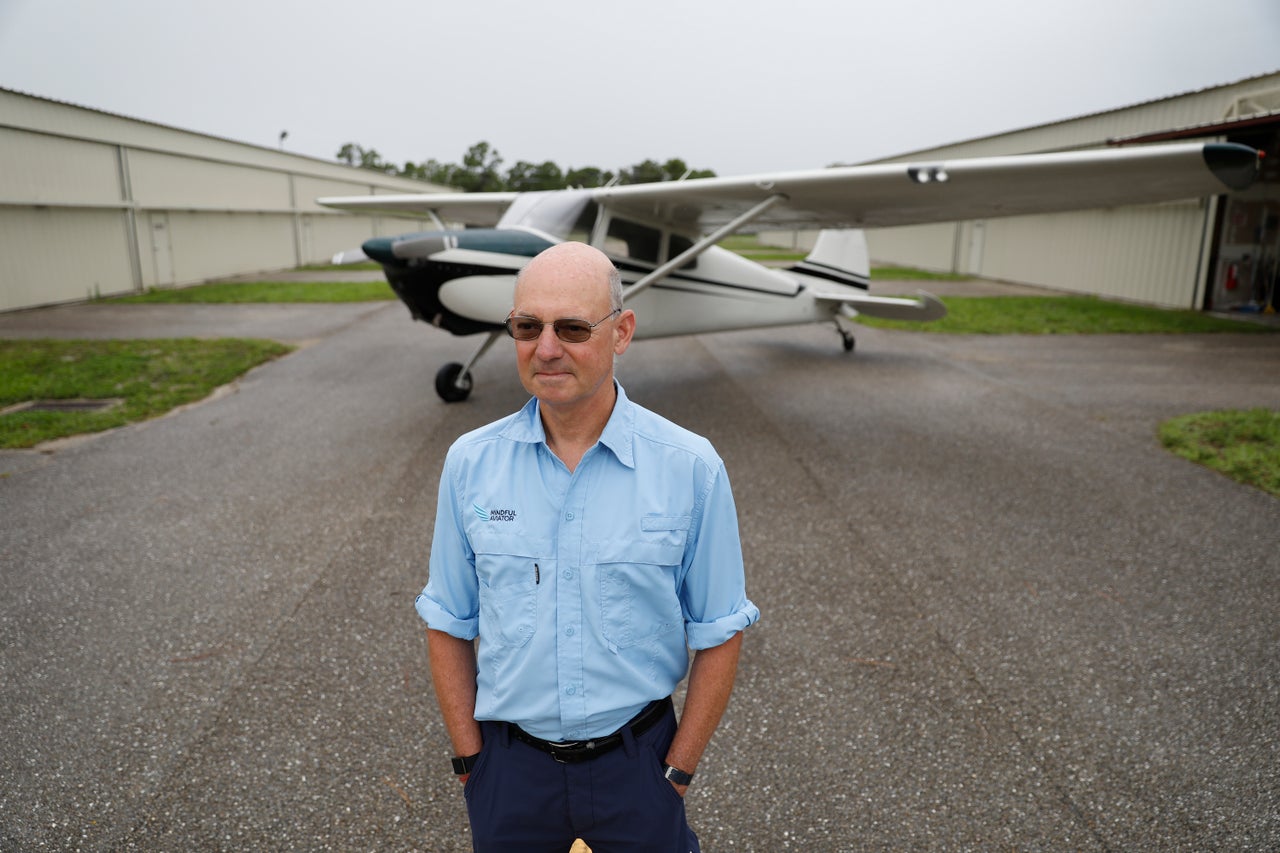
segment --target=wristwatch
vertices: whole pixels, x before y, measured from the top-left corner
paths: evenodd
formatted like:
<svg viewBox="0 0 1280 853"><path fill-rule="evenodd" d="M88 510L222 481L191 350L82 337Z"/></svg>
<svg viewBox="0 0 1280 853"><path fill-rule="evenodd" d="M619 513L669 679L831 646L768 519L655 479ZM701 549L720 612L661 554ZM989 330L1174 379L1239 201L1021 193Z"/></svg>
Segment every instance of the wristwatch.
<svg viewBox="0 0 1280 853"><path fill-rule="evenodd" d="M687 786L692 783L693 774L683 771L664 762L662 766L664 778L677 785Z"/></svg>
<svg viewBox="0 0 1280 853"><path fill-rule="evenodd" d="M454 774L460 776L465 775L470 773L476 762L479 757L480 753L469 756L456 756L451 759Z"/></svg>

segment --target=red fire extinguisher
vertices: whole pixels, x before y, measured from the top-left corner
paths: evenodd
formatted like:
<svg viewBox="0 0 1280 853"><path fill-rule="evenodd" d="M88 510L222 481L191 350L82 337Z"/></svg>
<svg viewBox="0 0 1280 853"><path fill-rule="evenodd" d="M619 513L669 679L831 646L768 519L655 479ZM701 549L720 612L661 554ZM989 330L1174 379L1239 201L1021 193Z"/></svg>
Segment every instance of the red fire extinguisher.
<svg viewBox="0 0 1280 853"><path fill-rule="evenodd" d="M1227 265L1224 287L1227 291L1232 291L1236 289L1238 285L1238 264L1233 262Z"/></svg>

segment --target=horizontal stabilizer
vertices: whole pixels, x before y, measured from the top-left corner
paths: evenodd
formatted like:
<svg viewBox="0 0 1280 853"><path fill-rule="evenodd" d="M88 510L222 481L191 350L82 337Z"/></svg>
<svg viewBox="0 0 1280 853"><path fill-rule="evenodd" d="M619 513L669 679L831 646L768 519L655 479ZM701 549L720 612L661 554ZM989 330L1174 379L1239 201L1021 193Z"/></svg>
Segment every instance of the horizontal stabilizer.
<svg viewBox="0 0 1280 853"><path fill-rule="evenodd" d="M360 247L337 252L331 259L331 263L335 265L341 265L365 262L371 260Z"/></svg>
<svg viewBox="0 0 1280 853"><path fill-rule="evenodd" d="M838 304L838 313L847 318L852 319L859 315L863 315L885 319L924 322L940 319L946 316L946 307L936 296L924 291L918 291L917 298L887 297L848 294L848 292L828 294L813 292L816 300Z"/></svg>

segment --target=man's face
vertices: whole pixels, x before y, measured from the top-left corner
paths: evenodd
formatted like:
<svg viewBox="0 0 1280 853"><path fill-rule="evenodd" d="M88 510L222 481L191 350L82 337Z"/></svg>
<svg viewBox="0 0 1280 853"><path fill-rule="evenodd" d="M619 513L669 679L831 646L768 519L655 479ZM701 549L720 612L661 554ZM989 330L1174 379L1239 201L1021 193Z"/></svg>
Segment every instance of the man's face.
<svg viewBox="0 0 1280 853"><path fill-rule="evenodd" d="M522 277L516 292L513 314L547 323L537 340L515 342L518 367L523 386L545 406L571 406L591 401L601 394L612 392L613 359L627 349L634 326L634 315L629 310L610 317L606 259L582 250L559 247L561 251L535 259ZM571 343L560 340L550 324L554 320L572 318L592 324L603 319L584 343Z"/></svg>

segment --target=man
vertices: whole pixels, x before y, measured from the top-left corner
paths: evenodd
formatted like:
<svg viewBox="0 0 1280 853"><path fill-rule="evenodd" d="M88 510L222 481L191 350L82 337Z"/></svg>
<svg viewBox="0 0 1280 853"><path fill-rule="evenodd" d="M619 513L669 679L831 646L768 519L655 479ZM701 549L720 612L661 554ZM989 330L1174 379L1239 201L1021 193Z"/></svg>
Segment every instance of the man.
<svg viewBox="0 0 1280 853"><path fill-rule="evenodd" d="M614 358L627 350L637 325L633 311L623 308L619 274L604 254L582 243L564 243L538 254L518 276L508 330L514 339L520 377L533 398L520 412L461 437L449 451L441 479L428 583L416 603L427 629L434 688L455 753L454 770L463 781L475 851L565 851L579 837L597 853L620 851L696 851L699 843L686 822L683 796L727 704L736 674L742 631L760 616L745 594L736 512L723 464L707 441L630 402L614 379ZM669 696L687 671L690 679L678 727Z"/></svg>

